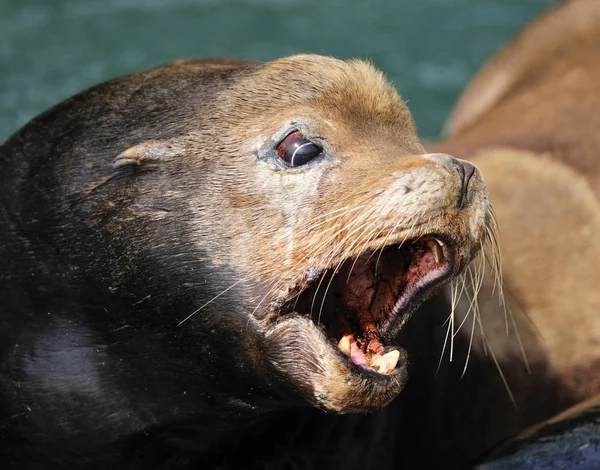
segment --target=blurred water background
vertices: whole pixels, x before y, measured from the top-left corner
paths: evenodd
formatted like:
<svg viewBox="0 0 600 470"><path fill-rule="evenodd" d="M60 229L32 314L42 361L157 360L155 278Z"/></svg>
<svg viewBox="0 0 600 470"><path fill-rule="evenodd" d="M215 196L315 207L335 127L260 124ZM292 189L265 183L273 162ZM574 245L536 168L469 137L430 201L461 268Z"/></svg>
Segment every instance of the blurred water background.
<svg viewBox="0 0 600 470"><path fill-rule="evenodd" d="M353 57L368 58L384 71L408 101L422 138L436 136L463 86L483 62L502 44L533 18L551 6L557 0L0 0L0 142L38 113L78 91L112 77L145 69L182 57L221 56L265 60L301 52L315 52L344 58Z"/></svg>

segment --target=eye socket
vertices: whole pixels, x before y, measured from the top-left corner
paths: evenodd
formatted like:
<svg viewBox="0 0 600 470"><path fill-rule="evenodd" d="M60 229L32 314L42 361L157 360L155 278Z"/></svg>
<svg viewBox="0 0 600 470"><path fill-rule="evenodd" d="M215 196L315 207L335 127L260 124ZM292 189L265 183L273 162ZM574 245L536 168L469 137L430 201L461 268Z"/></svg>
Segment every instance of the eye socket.
<svg viewBox="0 0 600 470"><path fill-rule="evenodd" d="M299 131L295 131L287 136L277 147L277 154L281 160L291 167L297 167L305 164L312 160L321 154L322 148L305 138Z"/></svg>

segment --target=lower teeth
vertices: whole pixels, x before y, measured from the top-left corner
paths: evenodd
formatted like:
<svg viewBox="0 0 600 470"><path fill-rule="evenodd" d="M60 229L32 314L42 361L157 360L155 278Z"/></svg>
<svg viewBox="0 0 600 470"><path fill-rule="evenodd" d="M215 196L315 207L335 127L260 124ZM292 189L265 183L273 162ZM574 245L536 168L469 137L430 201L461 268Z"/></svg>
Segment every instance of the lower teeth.
<svg viewBox="0 0 600 470"><path fill-rule="evenodd" d="M399 360L400 354L398 350L393 350L383 355L376 354L369 359L364 355L365 362L364 366L362 367L369 368L381 374L389 374L394 371ZM351 359L352 357L352 346L351 339L353 335L349 334L342 337L338 343L338 347L345 356ZM363 365L360 362L359 365Z"/></svg>
<svg viewBox="0 0 600 470"><path fill-rule="evenodd" d="M398 350L392 350L384 355L372 361L370 365L373 369L382 374L388 374L394 370L399 360L400 354Z"/></svg>

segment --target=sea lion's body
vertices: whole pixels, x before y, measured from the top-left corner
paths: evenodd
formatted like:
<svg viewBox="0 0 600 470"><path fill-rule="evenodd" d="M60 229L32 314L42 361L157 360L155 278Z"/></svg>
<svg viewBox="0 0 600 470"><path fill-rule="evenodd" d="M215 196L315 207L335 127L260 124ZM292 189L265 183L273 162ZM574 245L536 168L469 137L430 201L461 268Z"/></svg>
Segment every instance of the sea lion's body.
<svg viewBox="0 0 600 470"><path fill-rule="evenodd" d="M197 102L185 108L187 101L180 99L174 108L155 94L167 88L170 101L177 99L177 91L166 87L168 82L185 83L207 94L227 80L228 68L208 65L198 74L193 66L173 68L171 74L151 72L142 77L122 80L108 91L102 85L45 113L2 147L2 216L4 229L1 246L3 261L1 295L2 392L3 396L0 461L10 462L8 468L44 468L54 460L59 468L108 467L123 459L124 446L110 447L116 435L126 436L165 421L165 410L170 417L195 408L213 409L210 382L205 374L191 387L180 388L175 377L196 375L196 367L180 364L176 357L189 351L184 332L176 338L163 338L161 319L145 313L144 297L152 290L157 277L146 273L141 282L131 284L130 300L117 299L104 287L84 276L68 274L61 259L61 249L83 241L68 240L58 229L45 230L42 226L63 227L71 223L70 202L76 205L104 183L106 165L95 163L104 160L112 162L116 148L126 149L148 134L158 138L180 134L191 113L199 112ZM104 222L97 217L102 213L89 206L88 220L90 232L85 235L90 248L79 251L104 279L120 275L119 262L132 275L126 258L137 249L132 241L144 227L121 227L122 243L112 245L117 252L104 251L92 242ZM215 283L202 288L206 296L219 284L217 271L202 272L205 264L190 261L200 276L190 284L202 285L209 276ZM67 159L83 135L95 142L77 159ZM160 119L138 120L133 111L131 116L114 116L127 110L160 114ZM201 425L213 430L224 424L217 408L212 420L209 415ZM176 294L181 286L165 277L160 281L166 296ZM168 216L169 207L138 207L158 218ZM154 360L132 364L128 359L132 350ZM137 132L123 132L123 122L137 120ZM14 190L28 180L28 194L15 197ZM33 237L23 231L23 220L30 220ZM150 447L169 448L169 442L157 445L148 434ZM213 350L211 354L222 355L221 369L227 355ZM66 262L74 267L79 261L71 259ZM61 415L65 420L62 426L57 423ZM221 79L207 79L212 73ZM150 266L138 266L148 273ZM133 308L140 316L130 315ZM133 449L146 444L135 443Z"/></svg>

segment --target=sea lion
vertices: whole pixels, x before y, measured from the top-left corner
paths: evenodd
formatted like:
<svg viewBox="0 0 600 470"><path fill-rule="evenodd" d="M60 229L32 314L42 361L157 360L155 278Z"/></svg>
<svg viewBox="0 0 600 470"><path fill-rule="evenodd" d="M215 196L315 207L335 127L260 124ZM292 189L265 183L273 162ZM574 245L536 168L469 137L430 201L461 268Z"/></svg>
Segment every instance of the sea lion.
<svg viewBox="0 0 600 470"><path fill-rule="evenodd" d="M277 448L298 433L322 434L333 422L345 425L338 437L353 429L371 430L358 459L346 448L331 442L319 458L336 468L351 456L353 466L395 466L393 446L376 456L368 453L383 446L381 416L322 421L320 426L299 426L300 418L263 421L283 410L305 405L338 414L372 411L385 406L400 393L407 379L408 357L393 339L424 299L460 273L483 246L494 250L494 223L486 189L479 171L471 164L440 153L428 154L419 142L410 113L395 89L370 64L302 54L268 63L225 61L184 61L104 83L64 101L27 124L0 147L0 248L4 262L0 270L0 460L12 468L175 468L276 468ZM259 438L269 428L276 441Z"/></svg>
<svg viewBox="0 0 600 470"><path fill-rule="evenodd" d="M475 458L477 454L580 401L600 393L600 242L598 235L600 228L600 72L600 3L593 0L575 0L562 2L527 28L484 67L463 94L446 128L446 138L428 150L449 153L475 163L484 175L498 219L507 312L495 299L489 300L493 281L485 278L479 298L482 326L487 344L483 346L479 324L471 331L471 316L456 337L458 344L454 354L460 365L442 370L438 377L457 377L444 383L444 389L432 401L437 422L428 438L440 443L436 457L464 464ZM475 338L466 375L459 381L472 333ZM493 368L496 359L507 384ZM441 349L444 340L442 336L436 349ZM519 330L522 352L515 330ZM514 405L505 389L509 387Z"/></svg>

